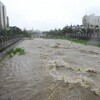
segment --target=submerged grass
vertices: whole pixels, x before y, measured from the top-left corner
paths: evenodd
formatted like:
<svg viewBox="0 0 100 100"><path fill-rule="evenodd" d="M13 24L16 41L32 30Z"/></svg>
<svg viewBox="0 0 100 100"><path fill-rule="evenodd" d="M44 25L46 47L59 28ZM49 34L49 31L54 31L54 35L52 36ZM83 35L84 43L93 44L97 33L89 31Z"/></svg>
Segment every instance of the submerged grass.
<svg viewBox="0 0 100 100"><path fill-rule="evenodd" d="M69 40L70 41L82 44L87 45L92 45L100 47L100 41L94 41L82 39L75 38L69 37L57 37L54 39L56 39Z"/></svg>
<svg viewBox="0 0 100 100"><path fill-rule="evenodd" d="M69 37L57 37L56 39L68 40L73 42L80 43L86 45L88 44L88 40L80 39Z"/></svg>
<svg viewBox="0 0 100 100"><path fill-rule="evenodd" d="M11 49L8 51L7 51L6 55L10 58L17 54L20 55L24 55L25 54L25 50L22 48L14 48L16 49Z"/></svg>

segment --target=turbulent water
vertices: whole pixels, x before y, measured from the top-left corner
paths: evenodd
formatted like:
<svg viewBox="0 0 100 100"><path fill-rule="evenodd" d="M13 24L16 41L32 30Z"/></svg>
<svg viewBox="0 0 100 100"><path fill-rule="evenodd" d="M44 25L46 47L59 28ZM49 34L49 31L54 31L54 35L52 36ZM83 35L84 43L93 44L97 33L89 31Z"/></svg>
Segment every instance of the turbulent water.
<svg viewBox="0 0 100 100"><path fill-rule="evenodd" d="M84 87L84 89L82 90L79 89L77 90L81 92L77 94L81 97L72 99L68 96L67 100L92 100L92 98L94 98L93 100L100 100L100 48L93 46L77 44L69 41L63 40L42 39L36 38L37 39L29 40L25 40L17 46L25 49L26 53L25 55L19 56L17 55L9 59L7 56L0 64L0 100L65 100L67 99L62 96L69 93L63 91L62 90L63 87L64 86L60 85L57 89L55 93L53 92L52 93L50 91L54 91L52 89L48 90L48 87L52 87L53 83L55 88L58 83L55 83L57 80L62 82L63 80L64 84L77 84L79 85L75 87L79 88L79 86ZM87 94L91 96L95 95L93 97L89 99L83 98L82 93L83 90L86 89L90 90L91 92L92 93L86 92L89 93ZM63 95L62 95L58 98L62 97L64 99L57 99L58 95L60 95L60 93L56 96L55 95L55 99L51 99L49 98L53 96L53 93L57 94L58 89L61 92L61 90ZM62 86L60 89L59 87L61 86ZM66 89L66 87L63 88Z"/></svg>
<svg viewBox="0 0 100 100"><path fill-rule="evenodd" d="M98 95L100 96L100 48L95 47L91 46L86 46L78 44L72 43L73 42L59 41L53 41L53 43L51 43L51 47L55 49L54 50L48 61L48 62L46 66L47 72L48 70L50 74L58 80L64 80L64 82L71 83L78 83L82 86L83 86L87 88L88 87Z"/></svg>

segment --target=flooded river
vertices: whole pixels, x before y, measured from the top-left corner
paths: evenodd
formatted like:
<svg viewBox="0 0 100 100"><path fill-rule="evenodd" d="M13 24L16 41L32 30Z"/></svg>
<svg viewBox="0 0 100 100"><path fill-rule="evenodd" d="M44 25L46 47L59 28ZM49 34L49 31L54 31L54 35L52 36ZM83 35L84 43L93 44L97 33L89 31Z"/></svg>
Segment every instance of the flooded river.
<svg viewBox="0 0 100 100"><path fill-rule="evenodd" d="M64 40L44 39L36 38L32 40L25 40L19 44L18 43L17 47L21 47L25 49L26 53L25 55L21 55L21 56L17 55L11 58L6 57L3 61L0 61L0 100L100 100L100 48L93 46L87 46L79 44L74 43L69 41Z"/></svg>

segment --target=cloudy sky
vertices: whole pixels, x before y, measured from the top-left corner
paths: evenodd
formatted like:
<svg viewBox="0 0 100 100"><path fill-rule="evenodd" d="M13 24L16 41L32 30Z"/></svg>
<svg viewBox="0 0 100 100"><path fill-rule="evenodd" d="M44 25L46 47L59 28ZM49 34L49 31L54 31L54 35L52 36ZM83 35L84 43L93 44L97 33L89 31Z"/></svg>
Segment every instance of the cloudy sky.
<svg viewBox="0 0 100 100"><path fill-rule="evenodd" d="M97 15L100 15L100 0L1 0L2 3L4 3L7 9L7 14L9 17L11 27L12 26L17 26L23 29L23 28L30 29L34 28L32 29L44 30L48 30L58 28L62 28L67 25L76 24L82 24L82 17L86 14L88 15L94 13Z"/></svg>

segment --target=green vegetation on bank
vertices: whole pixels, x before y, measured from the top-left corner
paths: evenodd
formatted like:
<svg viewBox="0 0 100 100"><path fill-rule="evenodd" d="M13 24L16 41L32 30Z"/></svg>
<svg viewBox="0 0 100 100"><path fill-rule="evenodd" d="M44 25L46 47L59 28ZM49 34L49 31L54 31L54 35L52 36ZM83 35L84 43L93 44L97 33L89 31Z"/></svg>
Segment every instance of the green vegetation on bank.
<svg viewBox="0 0 100 100"><path fill-rule="evenodd" d="M88 44L88 40L79 39L75 38L67 37L60 37L62 38L58 37L58 39L67 40L74 42L79 43L86 45ZM57 39L57 38L56 37L56 39Z"/></svg>
<svg viewBox="0 0 100 100"><path fill-rule="evenodd" d="M92 29L87 29L87 31L84 29L80 29L78 28L72 29L71 25L70 27L66 26L62 29L56 29L48 31L43 32L43 35L44 33L46 38L57 39L69 40L70 41L83 44L86 45L92 45L100 47L100 41L94 40L93 40L89 39L91 40L87 39L89 40L85 39L80 39L76 37L77 38L70 37L66 34L74 34L79 32L83 34L85 33L86 34L94 34ZM97 29L96 31L98 31Z"/></svg>
<svg viewBox="0 0 100 100"><path fill-rule="evenodd" d="M16 49L11 49L8 51L7 51L6 55L10 58L17 54L20 55L24 55L25 54L25 50L22 48L14 48Z"/></svg>
<svg viewBox="0 0 100 100"><path fill-rule="evenodd" d="M54 38L56 39L69 40L70 41L82 44L87 45L92 45L100 47L100 41L95 41L82 39L74 38L65 36L61 37L59 36Z"/></svg>
<svg viewBox="0 0 100 100"><path fill-rule="evenodd" d="M14 26L12 27L11 27L8 29L0 29L0 36L7 37L18 36L31 37L31 33L27 30L25 29L23 30L18 27Z"/></svg>
<svg viewBox="0 0 100 100"><path fill-rule="evenodd" d="M82 34L86 34L91 36L92 34L97 34L99 33L99 30L97 29L95 29L95 33L94 32L94 30L92 29L87 29L87 30L81 27L83 25L71 26L73 25L69 26L66 26L61 29L56 29L48 31L44 31L43 34L45 34L45 38L57 39L61 39L68 40L73 42L80 43L86 45L92 45L100 47L100 41L94 39L94 41L91 37L89 41L89 39L85 39L84 37L84 39L80 38L80 39L77 37L70 37L74 35L72 34L77 34L81 35Z"/></svg>

